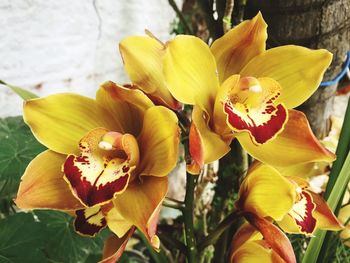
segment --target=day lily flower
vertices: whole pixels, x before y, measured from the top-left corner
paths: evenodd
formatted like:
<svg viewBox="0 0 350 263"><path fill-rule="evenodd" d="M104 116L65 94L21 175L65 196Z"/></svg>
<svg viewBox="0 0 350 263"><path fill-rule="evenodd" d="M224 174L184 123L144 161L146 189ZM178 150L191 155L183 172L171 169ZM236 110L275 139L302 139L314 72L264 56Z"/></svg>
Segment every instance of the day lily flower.
<svg viewBox="0 0 350 263"><path fill-rule="evenodd" d="M241 185L239 193L239 197L236 203L237 208L244 212L248 212L262 218L272 218L285 231L291 233L300 233L308 235L312 235L316 228L338 231L342 229L343 227L325 201L321 196L312 192L309 188L307 181L295 176L285 177L273 167L261 163L253 165Z"/></svg>
<svg viewBox="0 0 350 263"><path fill-rule="evenodd" d="M46 146L48 150L38 155L28 166L22 178L16 201L18 207L24 209L35 209L40 208L61 210L69 212L75 211L76 218L74 224L76 231L82 234L92 236L107 226L121 239L126 237L134 226L141 230L155 248L159 248L159 241L155 233L160 207L167 191L167 174L176 166L179 140L179 133L176 114L162 106L154 106L153 102L139 90L126 88L107 81L97 91L96 100L70 93L58 94L24 102L24 120L30 127L37 140Z"/></svg>
<svg viewBox="0 0 350 263"><path fill-rule="evenodd" d="M230 262L235 263L255 262L278 263L283 263L287 262L291 263L295 263L296 260L292 246L284 233L280 229L264 218L259 218L251 215L250 219L254 225L246 223L241 226L235 234L231 243Z"/></svg>
<svg viewBox="0 0 350 263"><path fill-rule="evenodd" d="M208 163L220 158L228 152L231 141L236 137L243 147L256 159L275 166L287 166L293 164L315 161L334 161L334 155L327 151L315 138L303 113L291 109L303 103L317 88L322 79L323 74L331 62L332 55L327 50L312 50L299 46L289 45L265 50L267 35L267 26L260 13L251 20L245 21L214 42L210 47L200 39L192 36L180 35L164 44L150 36L126 38L121 44L121 50L129 75L136 75L142 83L146 81L153 87L160 87L159 92L167 88L175 99L183 103L194 105L192 116L192 125L190 133L190 152L194 162L189 168L194 173L198 173L203 163Z"/></svg>

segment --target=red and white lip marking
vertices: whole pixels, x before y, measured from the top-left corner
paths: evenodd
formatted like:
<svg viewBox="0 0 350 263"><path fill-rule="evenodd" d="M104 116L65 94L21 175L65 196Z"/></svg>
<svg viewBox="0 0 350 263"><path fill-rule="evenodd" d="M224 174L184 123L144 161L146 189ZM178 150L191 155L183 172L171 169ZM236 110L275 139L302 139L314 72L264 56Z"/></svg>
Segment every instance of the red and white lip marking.
<svg viewBox="0 0 350 263"><path fill-rule="evenodd" d="M96 206L94 207L78 210L76 212L76 217L74 223L75 230L82 235L93 236L94 236L102 229L106 226L106 220L103 213L102 214L101 208L100 206Z"/></svg>
<svg viewBox="0 0 350 263"><path fill-rule="evenodd" d="M315 210L316 206L313 201L312 198L311 194L304 190L301 190L301 188L297 188L299 189L299 200L293 205L292 209L288 213L289 216L293 218L293 219L299 227L299 228L302 233L310 235L314 232L316 225L316 220L313 216L313 211Z"/></svg>
<svg viewBox="0 0 350 263"><path fill-rule="evenodd" d="M130 159L128 154L124 152L122 148L117 148L106 149L99 147L102 138L108 131L101 128L97 128L86 135L81 141L79 145L81 151L81 155L68 155L63 167L64 177L67 182L73 191L73 193L82 203L88 207L104 204L110 200L116 195L122 193L128 185L131 176L131 172L136 166L130 166ZM123 135L117 138L122 139Z"/></svg>
<svg viewBox="0 0 350 263"><path fill-rule="evenodd" d="M235 132L247 131L255 144L262 144L273 138L282 131L285 124L288 118L288 112L284 105L275 103L276 99L280 96L280 86L274 80L267 78L257 79L250 77L245 77L240 80L236 87L233 87L227 99L223 103L223 109L227 116L227 122L230 128Z"/></svg>

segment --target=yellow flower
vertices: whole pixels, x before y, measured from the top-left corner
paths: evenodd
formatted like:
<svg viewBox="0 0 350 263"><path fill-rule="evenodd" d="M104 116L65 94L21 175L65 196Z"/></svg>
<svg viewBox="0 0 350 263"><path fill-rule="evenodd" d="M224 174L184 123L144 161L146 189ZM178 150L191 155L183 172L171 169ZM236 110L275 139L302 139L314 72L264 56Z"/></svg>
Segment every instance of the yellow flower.
<svg viewBox="0 0 350 263"><path fill-rule="evenodd" d="M301 178L293 176L285 177L278 171L270 166L261 163L253 165L241 185L239 193L239 197L236 203L237 208L244 212L248 212L263 218L272 218L285 231L291 233L302 233L310 236L317 228L329 230L341 230L343 227L322 197L314 193L310 190L307 182Z"/></svg>
<svg viewBox="0 0 350 263"><path fill-rule="evenodd" d="M157 249L159 241L155 234L157 221L161 203L167 191L167 174L175 167L178 156L179 133L176 115L165 107L155 106L151 100L140 91L119 86L111 82L105 82L97 92L96 100L69 93L52 95L47 97L26 101L24 105L24 119L37 139L49 149L38 155L28 166L22 178L17 196L16 203L22 209L46 208L67 211L75 211L75 228L81 234L93 236L107 225L119 238L125 237L133 225L139 228Z"/></svg>
<svg viewBox="0 0 350 263"><path fill-rule="evenodd" d="M291 109L305 101L317 88L322 79L323 74L331 61L332 56L327 50L312 50L298 46L290 45L264 50L267 37L266 25L260 13L251 20L245 21L214 42L210 47L200 39L192 36L180 35L164 44L150 36L126 38L121 44L121 50L129 76L138 76L138 84L146 83L163 91L167 88L175 99L183 103L194 105L190 138L190 151L194 162L190 169L193 173L198 172L202 164L214 161L226 154L233 138L237 138L244 148L256 159L275 166L283 166L314 161L334 161L334 155L327 151L315 138L303 113Z"/></svg>
<svg viewBox="0 0 350 263"><path fill-rule="evenodd" d="M251 215L250 220L254 225L254 226L247 223L243 224L234 235L231 243L230 262L235 263L256 263L262 262L271 263L295 263L296 260L293 249L287 237L281 230L266 219L252 216Z"/></svg>

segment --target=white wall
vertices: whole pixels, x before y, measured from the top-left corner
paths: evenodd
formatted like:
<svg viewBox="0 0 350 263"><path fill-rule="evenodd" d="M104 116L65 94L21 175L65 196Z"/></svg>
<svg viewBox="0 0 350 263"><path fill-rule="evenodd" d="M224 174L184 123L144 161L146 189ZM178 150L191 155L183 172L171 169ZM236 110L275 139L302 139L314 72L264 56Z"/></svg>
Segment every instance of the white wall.
<svg viewBox="0 0 350 263"><path fill-rule="evenodd" d="M161 39L165 40L169 38L170 23L174 20L175 14L166 0L59 0L0 0L0 79L12 84L31 90L41 96L59 92L75 92L93 97L100 83L107 80L112 80L124 84L127 80L117 46L119 41L128 35L143 34L145 28L150 30ZM0 86L0 117L22 114L22 100L3 86Z"/></svg>

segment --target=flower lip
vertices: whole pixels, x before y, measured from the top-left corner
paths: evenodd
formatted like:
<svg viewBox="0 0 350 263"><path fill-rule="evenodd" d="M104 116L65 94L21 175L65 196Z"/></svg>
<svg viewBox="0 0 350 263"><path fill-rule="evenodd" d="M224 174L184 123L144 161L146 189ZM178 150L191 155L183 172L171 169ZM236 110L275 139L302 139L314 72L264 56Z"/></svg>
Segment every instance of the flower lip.
<svg viewBox="0 0 350 263"><path fill-rule="evenodd" d="M139 157L139 151L136 138L129 134L123 134L115 132L110 132L103 128L96 128L88 133L80 142L79 145L81 152L78 156L72 154L68 156L63 166L64 178L70 187L74 195L79 199L81 203L88 207L99 205L106 203L117 195L122 193L127 187L131 179L131 174L138 163Z"/></svg>
<svg viewBox="0 0 350 263"><path fill-rule="evenodd" d="M227 125L235 132L248 132L252 140L256 144L262 144L276 137L283 129L288 117L288 112L282 103L276 105L275 100L281 95L281 88L277 82L269 78L261 78L257 79L253 77L243 77L238 82L231 90L223 104L224 112L227 117Z"/></svg>

